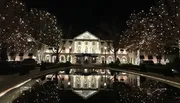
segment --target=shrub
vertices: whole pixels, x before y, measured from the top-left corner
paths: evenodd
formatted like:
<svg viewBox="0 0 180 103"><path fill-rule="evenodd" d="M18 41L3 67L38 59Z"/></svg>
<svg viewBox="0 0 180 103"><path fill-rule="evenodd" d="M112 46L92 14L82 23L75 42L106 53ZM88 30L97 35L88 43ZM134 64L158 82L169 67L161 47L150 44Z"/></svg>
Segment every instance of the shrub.
<svg viewBox="0 0 180 103"><path fill-rule="evenodd" d="M174 73L173 73L172 69L168 68L165 68L164 72L164 76L167 76L174 77Z"/></svg>
<svg viewBox="0 0 180 103"><path fill-rule="evenodd" d="M140 65L140 71L143 72L147 72L147 69L145 65Z"/></svg>
<svg viewBox="0 0 180 103"><path fill-rule="evenodd" d="M173 62L172 64L174 65L172 65L173 69L175 69L179 71L180 71L180 67L179 69L180 65L180 58L178 57L176 57Z"/></svg>
<svg viewBox="0 0 180 103"><path fill-rule="evenodd" d="M112 62L110 64L109 62L109 67L115 68L119 67L119 64Z"/></svg>
<svg viewBox="0 0 180 103"><path fill-rule="evenodd" d="M17 73L21 70L22 64L21 66L21 62L13 61L11 62L0 62L0 68L1 66L0 70L0 74L13 74Z"/></svg>

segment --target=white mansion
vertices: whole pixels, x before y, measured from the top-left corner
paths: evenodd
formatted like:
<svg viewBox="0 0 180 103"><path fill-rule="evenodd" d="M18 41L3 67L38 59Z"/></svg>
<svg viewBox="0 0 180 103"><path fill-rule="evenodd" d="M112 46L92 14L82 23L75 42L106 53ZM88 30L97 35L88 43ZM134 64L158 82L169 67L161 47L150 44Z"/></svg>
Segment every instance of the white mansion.
<svg viewBox="0 0 180 103"><path fill-rule="evenodd" d="M85 62L98 63L102 63L106 61L106 63L109 63L113 61L114 60L114 56L112 50L109 49L109 48L112 44L111 45L110 40L100 40L99 38L87 31L79 35L72 39L64 40L64 48L63 46L61 52L59 56L59 61L62 62L70 61L72 63L81 63L87 61ZM121 48L117 53L117 57L120 61L122 63L127 63L129 59L128 54L124 48ZM49 49L45 50L45 54L44 57L46 58L42 59L47 62L54 62L56 58L56 56L54 56L52 50L47 50Z"/></svg>
<svg viewBox="0 0 180 103"><path fill-rule="evenodd" d="M90 63L98 64L103 63L112 63L110 62L114 61L114 55L111 46L112 48L112 40L103 40L94 35L87 31L77 36L72 39L62 39L62 47L60 47L59 61L62 62L70 61L70 62L74 64L79 63L77 64ZM131 63L137 65L139 65L140 61L140 54L145 56L144 60L148 60L148 56L143 54L138 51L134 51L132 52L126 51L126 48L120 48L117 53L117 59L119 59L120 63ZM33 57L39 63L41 63L41 61L50 62L55 62L56 58L56 57L54 54L55 49L54 48L49 49L49 48L44 46L42 49L35 52ZM23 60L19 58L28 58L27 54L22 57L18 56L16 57L16 61L18 61ZM163 58L161 60L161 64L165 64L166 62L166 61L163 56ZM157 60L155 56L153 56L153 59L154 63L157 63ZM50 50L53 49L54 49L54 50Z"/></svg>

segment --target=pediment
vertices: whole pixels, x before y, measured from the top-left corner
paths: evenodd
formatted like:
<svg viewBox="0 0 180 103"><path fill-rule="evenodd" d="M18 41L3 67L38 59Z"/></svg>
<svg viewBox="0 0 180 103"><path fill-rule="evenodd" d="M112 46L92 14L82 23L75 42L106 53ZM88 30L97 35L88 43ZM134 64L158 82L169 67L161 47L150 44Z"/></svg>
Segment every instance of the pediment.
<svg viewBox="0 0 180 103"><path fill-rule="evenodd" d="M96 90L73 90L74 94L75 93L84 99L88 99L89 98L99 92Z"/></svg>
<svg viewBox="0 0 180 103"><path fill-rule="evenodd" d="M75 38L75 39L86 40L98 40L99 38L87 31L81 34L76 37Z"/></svg>

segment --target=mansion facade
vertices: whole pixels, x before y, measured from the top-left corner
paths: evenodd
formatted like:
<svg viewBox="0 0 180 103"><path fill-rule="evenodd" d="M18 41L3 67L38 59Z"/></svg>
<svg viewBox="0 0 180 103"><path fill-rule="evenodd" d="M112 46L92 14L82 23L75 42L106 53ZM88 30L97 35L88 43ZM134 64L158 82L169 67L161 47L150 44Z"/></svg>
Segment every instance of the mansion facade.
<svg viewBox="0 0 180 103"><path fill-rule="evenodd" d="M63 63L67 62L68 61L74 64L81 64L88 63L98 64L105 63L110 64L108 63L114 62L114 55L112 45L112 40L103 40L94 35L87 31L77 36L72 39L63 39L61 40L62 44L59 50L59 61ZM134 51L127 51L127 48L120 48L117 52L117 56L116 58L120 61L121 65L123 63L130 63L135 65L139 65L140 63L140 56L144 55L144 59L142 60L149 60L148 55L145 55L145 53L138 51L140 50ZM41 63L41 61L52 63L55 62L56 58L56 54L55 56L56 49L54 48L49 48L48 46L44 46L39 50L34 50L33 54L33 58L39 63ZM28 53L24 53L26 54L22 56L16 56L15 62L16 61L21 61L26 58L30 58L28 57ZM172 60L168 57L162 56L162 58L160 62L161 64L165 64ZM151 59L155 64L158 63L156 56L153 56ZM8 60L11 61L12 61L11 57L9 55Z"/></svg>
<svg viewBox="0 0 180 103"><path fill-rule="evenodd" d="M91 63L98 64L105 63L110 64L108 63L114 62L114 55L112 45L113 40L103 40L94 35L87 31L77 36L72 39L64 40L62 40L63 44L64 44L62 48L59 56L59 60L60 62L64 62L68 61L74 64L79 63L77 64ZM127 48L120 48L117 52L117 57L116 57L120 62L121 64L126 63L130 63L135 65L139 65L141 61L140 58L141 55L145 56L144 57L143 61L144 60L152 60L155 64L158 63L156 56L152 56L152 58L150 59L147 57L149 56L145 54L147 53L140 52L139 50L135 51L127 51ZM46 49L44 53L43 60L43 61L50 62L55 62L56 57L52 51L53 50ZM165 64L168 62L168 58L164 56L162 56L162 58L160 61L161 64Z"/></svg>
<svg viewBox="0 0 180 103"><path fill-rule="evenodd" d="M83 33L75 37L75 38L62 41L64 44L61 50L59 57L59 61L62 62L70 61L72 63L81 63L81 64L86 62L89 63L98 63L96 64L103 63L112 63L110 62L114 61L114 55L112 50L110 49L112 45L112 41L110 40L102 40L97 37L89 32L87 31ZM120 61L122 63L128 63L129 61L128 53L127 52L125 48L121 48L117 53L117 57ZM56 56L54 55L53 54L52 50L46 49L48 50L45 50L43 61L50 62L55 62Z"/></svg>
<svg viewBox="0 0 180 103"><path fill-rule="evenodd" d="M94 35L87 31L77 36L72 39L63 39L61 40L62 44L60 48L59 59L60 62L64 63L68 61L74 64L80 64L89 63L98 64L105 63L110 64L108 63L114 62L114 55L112 45L112 40L103 40ZM148 55L146 55L138 50L136 51L127 51L127 48L120 48L117 52L117 56L116 58L120 61L121 65L123 63L130 63L135 65L139 65L140 63L140 55L142 55L144 56L144 60L149 60ZM54 48L50 48L47 46L43 46L40 50L33 52L33 58L39 63L41 63L41 61L53 63L56 59L55 51L56 52ZM26 58L28 58L28 55L26 54L22 57L23 56L18 56L16 57L16 61L21 61ZM162 63L160 64L166 64L167 60L164 56L163 56L160 62ZM157 59L154 55L152 59L154 63L157 63Z"/></svg>

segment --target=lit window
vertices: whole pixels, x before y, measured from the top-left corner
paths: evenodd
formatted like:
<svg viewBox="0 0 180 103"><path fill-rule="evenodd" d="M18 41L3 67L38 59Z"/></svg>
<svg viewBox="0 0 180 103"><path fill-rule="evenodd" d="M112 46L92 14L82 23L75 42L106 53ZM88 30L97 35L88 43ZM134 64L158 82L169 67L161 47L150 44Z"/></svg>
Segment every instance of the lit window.
<svg viewBox="0 0 180 103"><path fill-rule="evenodd" d="M88 45L88 41L87 42L86 40L85 45Z"/></svg>
<svg viewBox="0 0 180 103"><path fill-rule="evenodd" d="M93 47L92 49L92 53L95 53L95 49Z"/></svg>
<svg viewBox="0 0 180 103"><path fill-rule="evenodd" d="M65 60L64 56L61 56L61 61L63 62Z"/></svg>
<svg viewBox="0 0 180 103"><path fill-rule="evenodd" d="M101 48L101 53L103 53L103 48Z"/></svg>
<svg viewBox="0 0 180 103"><path fill-rule="evenodd" d="M108 48L108 52L112 51L111 50L111 48Z"/></svg>
<svg viewBox="0 0 180 103"><path fill-rule="evenodd" d="M78 48L77 52L80 53L81 53L81 46L78 46Z"/></svg>

